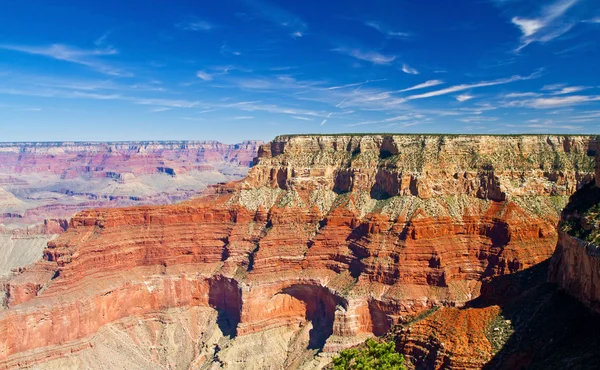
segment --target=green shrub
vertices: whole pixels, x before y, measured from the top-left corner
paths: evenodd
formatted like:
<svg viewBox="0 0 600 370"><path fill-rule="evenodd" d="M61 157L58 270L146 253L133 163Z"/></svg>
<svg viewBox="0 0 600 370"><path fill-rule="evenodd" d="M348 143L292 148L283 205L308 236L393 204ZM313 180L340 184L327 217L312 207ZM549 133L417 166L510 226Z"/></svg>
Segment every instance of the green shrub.
<svg viewBox="0 0 600 370"><path fill-rule="evenodd" d="M395 345L393 341L381 343L373 339L367 339L365 348L360 350L356 349L351 349L343 350L340 355L333 358L334 370L345 370L349 369L366 370L376 370L380 369L393 370L406 370L404 363L404 357L395 351Z"/></svg>

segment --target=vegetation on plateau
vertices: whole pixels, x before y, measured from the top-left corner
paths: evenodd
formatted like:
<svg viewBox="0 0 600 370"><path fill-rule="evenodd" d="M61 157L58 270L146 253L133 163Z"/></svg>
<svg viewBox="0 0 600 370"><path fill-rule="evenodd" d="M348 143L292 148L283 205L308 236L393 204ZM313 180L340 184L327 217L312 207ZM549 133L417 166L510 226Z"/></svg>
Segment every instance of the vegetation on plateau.
<svg viewBox="0 0 600 370"><path fill-rule="evenodd" d="M406 370L404 363L404 357L395 351L395 345L393 341L386 342L382 342L372 339L367 339L365 348L359 349L352 348L344 350L337 356L333 358L334 370L360 369L361 370Z"/></svg>
<svg viewBox="0 0 600 370"><path fill-rule="evenodd" d="M563 212L563 220L560 225L561 230L572 236L576 237L596 245L600 245L600 188L594 186L594 182L585 186L571 197L569 204L565 208Z"/></svg>

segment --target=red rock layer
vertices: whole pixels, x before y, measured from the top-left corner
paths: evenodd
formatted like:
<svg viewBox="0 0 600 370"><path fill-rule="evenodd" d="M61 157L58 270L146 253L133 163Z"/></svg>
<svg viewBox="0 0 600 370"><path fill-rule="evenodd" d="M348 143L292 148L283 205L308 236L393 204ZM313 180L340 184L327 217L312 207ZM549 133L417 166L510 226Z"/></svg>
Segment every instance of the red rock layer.
<svg viewBox="0 0 600 370"><path fill-rule="evenodd" d="M467 309L447 308L441 309L411 326L403 329L398 334L398 342L402 344L400 350L405 355L412 361L412 365L420 369L428 368L433 370L448 369L480 369L492 358L493 348L486 335L485 329L489 327L492 320L496 318L500 312L500 306L491 306L484 308Z"/></svg>
<svg viewBox="0 0 600 370"><path fill-rule="evenodd" d="M535 137L503 142L515 147L523 139L531 147L525 153L534 159L551 152L564 160L566 169L556 176L538 172L541 164L532 159L521 167L522 185L511 184L508 166L493 156L492 163L501 175L475 164L456 173L460 160L443 172L431 172L442 160L478 149L481 142L499 142L493 137L449 137L441 144L438 137L425 137L410 144L414 137L368 137L352 138L360 150L341 139L316 137L282 138L264 147L247 180L215 188L213 194L177 205L83 211L71 220L68 232L49 244L43 259L6 283L6 310L0 313L0 364L7 368L17 359L35 359L35 348L58 346L89 336L105 324L130 316L141 316L163 309L184 306L207 306L218 310L223 333L242 336L281 326L301 328L308 320L312 323L307 348L337 351L344 345L329 338L349 338L362 334L383 335L392 325L435 305L459 306L478 295L480 281L485 277L510 273L533 265L550 257L556 241L557 211L550 194L566 194L589 176L581 168L588 166L586 138L567 139L568 145L555 145L558 138ZM381 169L392 166L387 154L381 159L382 148L403 156L398 146L413 154L420 152L412 146L425 148L420 169L402 170L397 166L393 183L405 176L417 179L416 192L390 191L377 176ZM353 168L350 183L363 185L338 190L335 178L342 168ZM448 195L438 184L447 184L453 189L466 189L463 193ZM458 339L451 345L464 353L469 346ZM465 323L487 320L458 314ZM429 158L430 144L439 149L436 159ZM535 207L524 204L522 193L529 194ZM490 178L496 185L493 193L484 189Z"/></svg>

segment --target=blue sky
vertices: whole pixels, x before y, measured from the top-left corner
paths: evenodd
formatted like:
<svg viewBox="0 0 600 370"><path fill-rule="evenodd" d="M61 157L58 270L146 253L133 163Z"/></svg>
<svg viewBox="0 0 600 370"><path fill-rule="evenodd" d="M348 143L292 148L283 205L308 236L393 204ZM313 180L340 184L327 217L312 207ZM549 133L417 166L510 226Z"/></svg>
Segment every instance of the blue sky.
<svg viewBox="0 0 600 370"><path fill-rule="evenodd" d="M516 133L600 133L600 3L596 0L518 0L326 1L224 0L220 1L142 0L0 0L0 141L210 139L231 143L247 139L267 140L284 133L381 132Z"/></svg>

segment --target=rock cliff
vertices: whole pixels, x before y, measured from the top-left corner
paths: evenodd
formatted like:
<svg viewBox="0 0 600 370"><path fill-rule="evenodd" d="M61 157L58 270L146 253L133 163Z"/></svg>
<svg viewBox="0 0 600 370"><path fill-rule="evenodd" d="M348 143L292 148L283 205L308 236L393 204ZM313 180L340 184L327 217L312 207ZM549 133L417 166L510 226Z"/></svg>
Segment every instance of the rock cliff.
<svg viewBox="0 0 600 370"><path fill-rule="evenodd" d="M557 283L563 290L575 297L592 309L600 313L600 189L597 184L600 179L600 153L596 153L596 181L585 186L573 195L562 213L559 229L558 245L554 254L549 276L550 281Z"/></svg>
<svg viewBox="0 0 600 370"><path fill-rule="evenodd" d="M42 260L24 269L3 284L5 310L0 312L0 367L7 368L35 364L44 367L84 366L111 354L118 345L142 358L149 368L223 367L228 368L322 368L334 353L374 335L383 335L391 328L439 306L460 307L479 296L484 279L524 271L550 257L557 242L556 222L570 194L591 180L595 165L588 155L593 142L588 136L563 136L309 135L277 137L273 142L262 146L247 179L215 187L203 197L175 205L89 210L74 216L66 233L49 243ZM476 316L460 312L455 317L462 322L490 321L495 312ZM180 331L187 338L176 344L172 337Z"/></svg>

